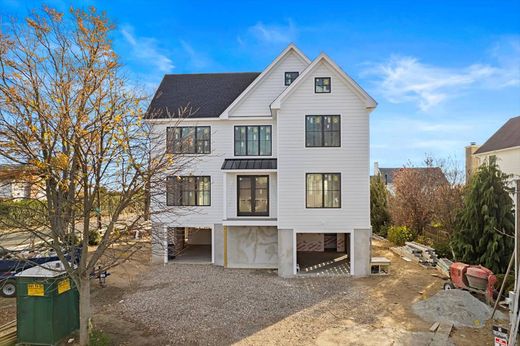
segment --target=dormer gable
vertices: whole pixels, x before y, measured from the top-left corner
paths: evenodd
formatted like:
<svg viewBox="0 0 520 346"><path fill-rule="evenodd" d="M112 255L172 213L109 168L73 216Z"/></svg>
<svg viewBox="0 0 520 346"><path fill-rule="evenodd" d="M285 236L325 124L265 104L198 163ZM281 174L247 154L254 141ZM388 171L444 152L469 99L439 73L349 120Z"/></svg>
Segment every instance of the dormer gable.
<svg viewBox="0 0 520 346"><path fill-rule="evenodd" d="M321 53L300 75L297 79L278 96L272 103L270 107L272 111L276 111L280 109L284 100L300 86L305 80L311 76L315 77L314 86L314 93L330 93L334 86L331 81L330 75L326 75L314 76L314 71L321 66L325 66L331 69L338 76L339 81L344 83L348 86L364 105L368 109L372 109L377 106L377 102L356 82L347 74L331 59L325 53Z"/></svg>
<svg viewBox="0 0 520 346"><path fill-rule="evenodd" d="M270 117L271 114L269 106L275 98L289 86L287 82L295 82L298 77L295 78L295 73L301 74L311 62L294 44L290 44L235 100L227 108L221 115L220 118L237 117ZM287 79L286 73L292 73L292 78Z"/></svg>

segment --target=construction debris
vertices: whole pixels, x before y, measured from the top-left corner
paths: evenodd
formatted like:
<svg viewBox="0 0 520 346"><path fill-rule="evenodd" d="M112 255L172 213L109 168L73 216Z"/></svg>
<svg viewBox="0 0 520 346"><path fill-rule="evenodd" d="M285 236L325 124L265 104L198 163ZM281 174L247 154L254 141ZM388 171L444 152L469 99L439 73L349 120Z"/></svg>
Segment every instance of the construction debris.
<svg viewBox="0 0 520 346"><path fill-rule="evenodd" d="M449 271L449 269L453 262L446 258L442 258L438 260L436 268L440 272L445 276L449 277L450 276Z"/></svg>
<svg viewBox="0 0 520 346"><path fill-rule="evenodd" d="M435 332L438 328L440 324L438 321L434 323L430 328L430 332Z"/></svg>
<svg viewBox="0 0 520 346"><path fill-rule="evenodd" d="M439 326L430 344L430 346L443 346L452 344L449 340L450 335L453 327L453 323L448 323L442 322Z"/></svg>
<svg viewBox="0 0 520 346"><path fill-rule="evenodd" d="M12 345L16 342L17 334L16 324L16 320L14 320L1 326L0 327L0 345Z"/></svg>
<svg viewBox="0 0 520 346"><path fill-rule="evenodd" d="M430 268L434 268L437 264L438 259L434 249L428 246L414 242L406 242L404 246L390 248L393 252L399 255L404 259L414 261L426 267Z"/></svg>

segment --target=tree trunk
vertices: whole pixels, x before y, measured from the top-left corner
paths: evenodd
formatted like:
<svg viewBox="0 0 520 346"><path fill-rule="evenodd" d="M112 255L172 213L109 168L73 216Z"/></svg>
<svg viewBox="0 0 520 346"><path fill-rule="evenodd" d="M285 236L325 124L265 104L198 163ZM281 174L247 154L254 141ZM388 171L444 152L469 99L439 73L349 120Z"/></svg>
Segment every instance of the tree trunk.
<svg viewBox="0 0 520 346"><path fill-rule="evenodd" d="M90 298L90 281L87 275L87 278L80 278L79 299L79 304L80 324L79 328L80 344L82 346L87 346L89 342L89 323L91 315Z"/></svg>

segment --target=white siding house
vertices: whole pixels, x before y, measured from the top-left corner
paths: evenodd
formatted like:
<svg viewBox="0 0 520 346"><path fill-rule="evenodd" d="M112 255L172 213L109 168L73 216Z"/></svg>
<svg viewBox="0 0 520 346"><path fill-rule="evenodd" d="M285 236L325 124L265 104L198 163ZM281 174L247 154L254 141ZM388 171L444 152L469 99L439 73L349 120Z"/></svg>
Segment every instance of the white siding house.
<svg viewBox="0 0 520 346"><path fill-rule="evenodd" d="M174 205L175 212L157 214L152 218L154 234L153 259L157 262L193 259L207 251L207 262L231 268L274 268L282 276L290 276L319 265L330 265L330 258L338 258L345 262L351 275L368 276L370 269L369 150L369 114L376 106L375 101L325 54L321 54L312 62L291 43L262 73L166 75L148 109L147 120L161 137L159 151L179 145L167 138L167 128L210 127L211 150L195 154L196 160L179 172L172 167L175 176L210 177L210 198L197 185L200 180L189 180L186 186L177 182L185 178L174 178L163 198L152 202L152 208L156 210L169 203ZM198 111L185 118L163 110L184 107L188 103ZM193 233L211 232L211 245L199 243Z"/></svg>
<svg viewBox="0 0 520 346"><path fill-rule="evenodd" d="M471 176L478 167L492 157L494 157L499 168L505 173L511 175L511 179L520 179L520 115L510 119L483 144L479 148L475 143L466 148L466 174Z"/></svg>

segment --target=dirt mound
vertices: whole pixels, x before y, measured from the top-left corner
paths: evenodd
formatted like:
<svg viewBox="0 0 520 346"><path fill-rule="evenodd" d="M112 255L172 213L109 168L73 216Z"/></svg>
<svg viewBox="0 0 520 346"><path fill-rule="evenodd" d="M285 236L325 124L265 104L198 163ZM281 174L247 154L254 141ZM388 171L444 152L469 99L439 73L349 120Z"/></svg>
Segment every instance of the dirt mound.
<svg viewBox="0 0 520 346"><path fill-rule="evenodd" d="M478 328L482 327L491 316L492 308L478 299L468 292L461 290L455 289L451 290L440 291L430 298L419 302L412 306L412 311L426 321L433 322L437 321L451 323L458 327L462 326ZM495 315L496 319L501 319L505 318L504 314L498 311Z"/></svg>

